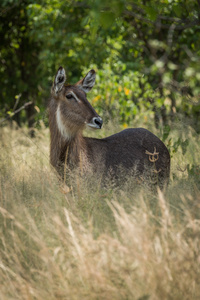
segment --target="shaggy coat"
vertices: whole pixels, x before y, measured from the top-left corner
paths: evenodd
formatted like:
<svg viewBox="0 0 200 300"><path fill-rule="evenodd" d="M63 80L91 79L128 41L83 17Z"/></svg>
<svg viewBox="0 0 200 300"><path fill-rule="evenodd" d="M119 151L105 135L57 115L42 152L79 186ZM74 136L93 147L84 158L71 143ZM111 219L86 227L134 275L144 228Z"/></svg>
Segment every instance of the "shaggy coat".
<svg viewBox="0 0 200 300"><path fill-rule="evenodd" d="M151 132L143 128L130 128L108 137L101 139L83 137L82 132L86 126L98 129L102 127L102 120L88 101L85 94L90 91L95 82L95 71L91 70L85 77L74 85L65 85L66 76L64 68L60 67L56 75L51 91L51 96L49 104L50 147L50 161L53 166L59 172L63 172L63 165L65 162L69 169L76 167L80 167L87 172L88 169L92 170L96 175L101 174L105 178L109 176L118 179L122 170L124 174L129 175L138 180L153 183L158 183L161 187L166 183L168 183L170 171L170 156L166 147L162 141Z"/></svg>

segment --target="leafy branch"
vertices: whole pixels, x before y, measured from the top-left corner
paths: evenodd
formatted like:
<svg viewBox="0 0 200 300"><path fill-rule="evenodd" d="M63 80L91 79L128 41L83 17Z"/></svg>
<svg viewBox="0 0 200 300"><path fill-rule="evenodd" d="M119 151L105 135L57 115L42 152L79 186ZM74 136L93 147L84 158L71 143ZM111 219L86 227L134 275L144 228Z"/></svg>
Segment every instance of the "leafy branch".
<svg viewBox="0 0 200 300"><path fill-rule="evenodd" d="M25 109L29 106L33 104L33 102L31 101L26 103L18 109L13 112L10 113L7 117L0 120L0 124L1 124L11 118L17 114L21 111Z"/></svg>

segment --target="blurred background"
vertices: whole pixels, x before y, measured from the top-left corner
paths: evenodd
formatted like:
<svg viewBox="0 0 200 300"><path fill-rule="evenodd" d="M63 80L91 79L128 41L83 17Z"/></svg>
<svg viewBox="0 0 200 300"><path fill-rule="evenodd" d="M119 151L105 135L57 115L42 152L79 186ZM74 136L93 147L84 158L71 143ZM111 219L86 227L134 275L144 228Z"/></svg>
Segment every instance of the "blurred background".
<svg viewBox="0 0 200 300"><path fill-rule="evenodd" d="M47 120L46 109L52 81L60 64L66 68L68 82L74 83L90 69L94 68L97 72L97 83L92 92L88 97L100 115L104 115L105 119L116 119L125 127L130 126L136 115L144 124L150 122L157 128L162 128L164 133L163 140L167 137L175 121L180 120L192 126L196 132L200 133L200 14L200 0L98 0L44 0L40 1L32 0L1 0L0 17L0 120L2 124L5 118L11 118L17 122L19 126L25 124L29 127L39 127L42 121L47 127Z"/></svg>

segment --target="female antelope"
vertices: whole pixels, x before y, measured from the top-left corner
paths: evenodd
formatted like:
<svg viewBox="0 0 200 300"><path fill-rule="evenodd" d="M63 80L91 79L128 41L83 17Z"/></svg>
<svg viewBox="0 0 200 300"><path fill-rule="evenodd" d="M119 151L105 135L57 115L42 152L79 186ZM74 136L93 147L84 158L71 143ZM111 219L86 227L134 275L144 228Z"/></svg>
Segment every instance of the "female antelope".
<svg viewBox="0 0 200 300"><path fill-rule="evenodd" d="M66 76L64 68L60 67L57 73L51 89L51 96L49 104L49 116L50 136L51 140L50 145L50 161L57 171L63 170L65 158L69 169L80 166L87 171L90 167L98 177L103 174L104 178L110 176L117 179L122 169L125 175L130 174L134 177L141 180L154 181L157 177L157 183L162 186L164 183L168 182L170 170L170 156L166 147L160 139L144 128L130 128L108 137L100 139L85 137L81 134L86 126L93 128L101 129L103 122L101 118L87 100L86 95L94 86L96 74L94 70L90 70L84 78L73 85L65 85Z"/></svg>

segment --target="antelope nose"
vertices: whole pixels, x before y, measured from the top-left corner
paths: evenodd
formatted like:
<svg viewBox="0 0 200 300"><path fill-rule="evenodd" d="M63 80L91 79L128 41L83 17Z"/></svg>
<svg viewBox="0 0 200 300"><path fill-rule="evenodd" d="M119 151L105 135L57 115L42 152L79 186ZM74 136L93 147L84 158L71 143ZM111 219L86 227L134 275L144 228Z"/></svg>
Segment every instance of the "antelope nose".
<svg viewBox="0 0 200 300"><path fill-rule="evenodd" d="M93 123L98 126L99 129L101 129L103 122L103 120L99 117L94 117L93 119Z"/></svg>

